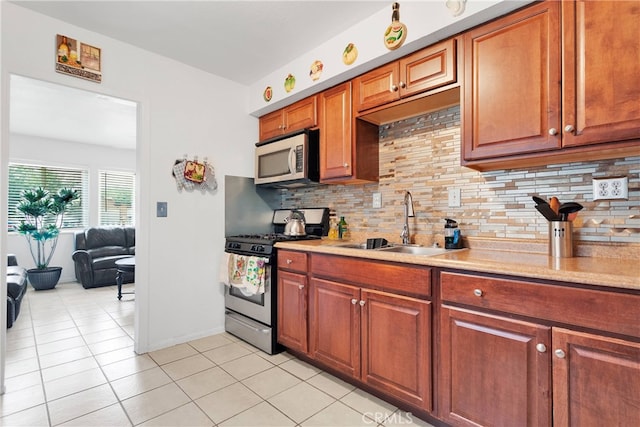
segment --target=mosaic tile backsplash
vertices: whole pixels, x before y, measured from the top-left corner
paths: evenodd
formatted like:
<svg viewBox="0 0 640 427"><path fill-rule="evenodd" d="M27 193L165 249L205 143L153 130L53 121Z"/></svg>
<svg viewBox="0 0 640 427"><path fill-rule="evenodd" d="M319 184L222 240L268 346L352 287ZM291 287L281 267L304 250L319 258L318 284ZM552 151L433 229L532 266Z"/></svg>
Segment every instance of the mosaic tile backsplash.
<svg viewBox="0 0 640 427"><path fill-rule="evenodd" d="M420 244L442 243L445 218L457 220L464 236L476 238L507 238L525 241L546 240L548 235L548 222L535 210L531 195L538 195L547 199L555 195L562 202L575 201L585 206L574 222L574 241L630 247L640 243L640 157L636 157L590 162L555 164L523 170L511 170L480 172L460 166L460 107L451 108L380 126L380 183L352 185L331 185L295 190L282 190L282 207L329 207L335 210L338 216L345 216L354 235L389 236L398 242L403 222L403 200L405 191L411 191L414 203L415 217L410 219L410 227L413 241ZM628 176L629 200L606 200L592 201L592 177ZM448 208L448 189L460 188L462 207ZM377 192L382 194L382 209L372 208L372 195Z"/></svg>

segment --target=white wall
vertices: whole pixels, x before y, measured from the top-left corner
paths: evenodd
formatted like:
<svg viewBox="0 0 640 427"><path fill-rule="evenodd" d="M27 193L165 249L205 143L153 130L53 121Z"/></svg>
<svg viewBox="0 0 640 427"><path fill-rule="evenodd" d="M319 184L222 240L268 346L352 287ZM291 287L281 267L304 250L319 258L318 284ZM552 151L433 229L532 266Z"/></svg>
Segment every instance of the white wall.
<svg viewBox="0 0 640 427"><path fill-rule="evenodd" d="M319 46L311 48L306 54L270 73L251 85L249 93L249 109L254 115L259 116L310 95L316 93L412 52L459 33L476 25L507 13L532 2L532 0L467 0L464 14L454 17L447 8L445 0L424 0L416 1L400 2L400 19L407 27L407 39L400 48L390 51L384 46L383 39L384 31L391 22L392 2L382 6L379 12L336 35ZM343 49L352 42L358 50L357 60L351 65L345 65L342 61ZM309 76L310 66L315 59L322 61L324 66L321 78L313 82ZM296 77L295 89L288 93L284 89L284 79L290 73ZM273 99L268 103L263 98L263 91L268 86L273 87Z"/></svg>
<svg viewBox="0 0 640 427"><path fill-rule="evenodd" d="M10 74L18 74L106 94L139 102L138 141L136 156L137 195L136 350L142 353L223 330L223 293L217 282L218 263L224 248L224 174L252 176L253 144L257 138L257 120L246 113L247 88L229 81L78 27L29 11L11 3L1 2L2 14L1 28L2 32L1 61L2 81L5 88ZM55 34L64 34L102 49L103 82L99 84L56 73L54 69ZM172 162L185 154L208 158L217 171L219 190L214 193L179 193L171 174ZM2 91L2 149L4 153L8 143L8 93ZM155 218L155 201L168 201L168 218ZM4 156L0 165L3 178L7 176L7 160Z"/></svg>
<svg viewBox="0 0 640 427"><path fill-rule="evenodd" d="M99 178L98 174L100 170L135 172L136 168L136 150L115 149L108 147L42 138L19 134L9 133L9 153L8 157L10 162L24 163L40 165L81 168L89 170L89 208L90 214L89 225L98 225L99 197L98 199ZM60 283L75 281L74 266L71 256L75 246L73 239L73 231L66 230L61 233L51 265L63 267ZM25 237L17 233L9 233L7 237L6 246L8 252L16 255L20 264L26 268L35 268Z"/></svg>

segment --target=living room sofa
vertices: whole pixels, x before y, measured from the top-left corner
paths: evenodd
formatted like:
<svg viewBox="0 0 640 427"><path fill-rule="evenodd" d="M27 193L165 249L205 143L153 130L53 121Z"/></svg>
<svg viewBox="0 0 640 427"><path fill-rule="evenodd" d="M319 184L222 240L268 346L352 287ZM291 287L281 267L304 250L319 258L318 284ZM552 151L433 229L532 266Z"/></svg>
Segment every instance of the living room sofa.
<svg viewBox="0 0 640 427"><path fill-rule="evenodd" d="M76 279L81 283L84 288L91 288L104 286L115 285L117 269L115 261L135 255L135 227L92 227L75 233L75 250L72 256L74 262ZM123 283L130 283L134 281L134 273L124 273L123 278Z"/></svg>
<svg viewBox="0 0 640 427"><path fill-rule="evenodd" d="M18 265L16 256L10 254L8 257L8 264L6 276L7 288L7 328L11 328L17 318L20 311L21 302L27 290L27 273L26 269Z"/></svg>

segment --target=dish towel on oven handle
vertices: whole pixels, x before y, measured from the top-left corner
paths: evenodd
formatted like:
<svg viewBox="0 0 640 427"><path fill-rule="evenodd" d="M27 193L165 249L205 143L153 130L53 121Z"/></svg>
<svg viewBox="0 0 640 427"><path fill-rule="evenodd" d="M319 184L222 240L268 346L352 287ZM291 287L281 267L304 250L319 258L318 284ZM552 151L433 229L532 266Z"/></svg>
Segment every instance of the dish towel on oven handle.
<svg viewBox="0 0 640 427"><path fill-rule="evenodd" d="M220 281L227 286L232 286L239 289L244 295L248 296L265 293L266 271L265 265L269 262L267 258L226 253L225 251L220 267Z"/></svg>

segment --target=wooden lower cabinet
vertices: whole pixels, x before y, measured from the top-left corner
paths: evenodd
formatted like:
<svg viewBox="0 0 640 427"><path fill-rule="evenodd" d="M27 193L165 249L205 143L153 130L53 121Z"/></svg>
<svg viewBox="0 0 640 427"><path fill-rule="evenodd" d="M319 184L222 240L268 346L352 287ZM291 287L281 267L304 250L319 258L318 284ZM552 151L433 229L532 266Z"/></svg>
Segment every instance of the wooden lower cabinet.
<svg viewBox="0 0 640 427"><path fill-rule="evenodd" d="M306 353L308 349L307 314L307 275L279 270L277 282L278 300L278 339L279 343L291 349Z"/></svg>
<svg viewBox="0 0 640 427"><path fill-rule="evenodd" d="M537 324L489 315L473 311L444 306L441 309L441 390L439 394L442 417L446 422L456 426L547 426L551 424L550 383L550 356L547 350L551 337L550 328ZM544 346L544 351L540 352L537 346Z"/></svg>
<svg viewBox="0 0 640 427"><path fill-rule="evenodd" d="M313 277L310 282L309 304L310 356L330 367L360 380L385 393L425 410L432 410L431 390L431 359L430 344L431 313L429 301L359 287Z"/></svg>
<svg viewBox="0 0 640 427"><path fill-rule="evenodd" d="M360 325L361 319L359 307L360 288L319 279L312 278L310 284L309 304L310 334L310 355L316 360L352 377L360 377Z"/></svg>
<svg viewBox="0 0 640 427"><path fill-rule="evenodd" d="M468 273L444 271L440 275L439 338L434 341L439 348L439 382L438 386L439 418L454 426L628 426L640 424L640 335L638 325L640 317L640 296L637 292L615 291L529 281L523 279Z"/></svg>
<svg viewBox="0 0 640 427"><path fill-rule="evenodd" d="M555 426L625 426L640 425L640 343L628 341L558 328L553 328L553 417Z"/></svg>
<svg viewBox="0 0 640 427"><path fill-rule="evenodd" d="M364 304L361 311L362 318L361 331L361 377L364 382L420 408L431 411L432 407L431 388L431 302L382 292L362 289L361 297Z"/></svg>

